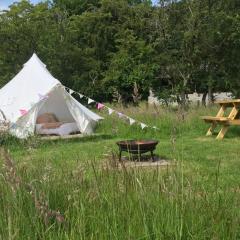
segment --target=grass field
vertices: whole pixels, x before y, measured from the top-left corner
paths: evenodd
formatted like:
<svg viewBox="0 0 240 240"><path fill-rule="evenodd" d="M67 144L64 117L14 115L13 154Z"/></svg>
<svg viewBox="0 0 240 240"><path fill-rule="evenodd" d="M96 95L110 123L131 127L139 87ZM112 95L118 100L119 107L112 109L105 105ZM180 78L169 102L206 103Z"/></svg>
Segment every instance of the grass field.
<svg viewBox="0 0 240 240"><path fill-rule="evenodd" d="M232 126L223 141L218 141L213 137L204 137L208 126L200 120L199 116L217 112L215 108L202 108L190 109L185 112L174 110L158 108L151 108L143 105L139 108L127 108L118 110L132 117L151 125L156 125L161 131L148 129L142 130L136 126L130 126L113 116L101 113L106 118L97 128L98 135L79 139L52 141L42 141L36 137L22 142L10 137L2 141L2 145L8 149L17 169L8 166L5 158L1 157L0 178L0 239L106 239L209 239L240 239L240 147L240 129ZM170 167L158 168L118 169L112 164L117 155L116 141L123 139L156 139L160 141L156 151L159 156L174 164ZM58 211L63 215L65 219L53 214L44 214L50 209Z"/></svg>

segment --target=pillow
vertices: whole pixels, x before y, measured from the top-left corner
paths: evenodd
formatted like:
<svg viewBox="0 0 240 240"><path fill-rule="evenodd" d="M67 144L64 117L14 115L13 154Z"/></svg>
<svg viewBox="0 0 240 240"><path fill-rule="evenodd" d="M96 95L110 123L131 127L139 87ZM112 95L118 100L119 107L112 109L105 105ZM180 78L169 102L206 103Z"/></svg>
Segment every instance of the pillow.
<svg viewBox="0 0 240 240"><path fill-rule="evenodd" d="M40 115L37 117L36 123L38 124L49 123L54 123L58 122L58 120L56 116L52 113L45 113Z"/></svg>

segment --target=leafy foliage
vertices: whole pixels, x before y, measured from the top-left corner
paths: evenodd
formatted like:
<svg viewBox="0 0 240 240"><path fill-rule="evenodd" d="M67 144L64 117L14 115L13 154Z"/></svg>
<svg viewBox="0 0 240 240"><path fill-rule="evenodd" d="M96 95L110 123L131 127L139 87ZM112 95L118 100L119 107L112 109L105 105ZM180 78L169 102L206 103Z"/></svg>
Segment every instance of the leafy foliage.
<svg viewBox="0 0 240 240"><path fill-rule="evenodd" d="M180 1L160 0L158 6L153 6L149 0L93 0L89 1L77 0L55 0L34 5L25 0L11 4L10 9L0 12L0 86L4 85L20 70L23 63L35 52L46 62L50 71L66 85L82 92L101 101L113 101L116 97L124 103L133 101L134 86L138 87L139 96L146 100L150 86L159 96L164 95L166 100L172 94L176 95L180 103L185 104L185 94L194 91L208 93L215 91L232 91L236 96L240 95L239 75L240 49L240 20L239 13L240 5L238 0L218 0L184 0Z"/></svg>

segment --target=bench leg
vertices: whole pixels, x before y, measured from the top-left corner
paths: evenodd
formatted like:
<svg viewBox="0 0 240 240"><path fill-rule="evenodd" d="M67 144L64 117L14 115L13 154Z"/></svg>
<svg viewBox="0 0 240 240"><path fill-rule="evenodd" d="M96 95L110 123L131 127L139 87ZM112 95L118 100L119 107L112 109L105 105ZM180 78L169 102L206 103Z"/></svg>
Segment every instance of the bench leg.
<svg viewBox="0 0 240 240"><path fill-rule="evenodd" d="M215 138L220 140L223 139L225 135L228 130L228 127L230 126L223 126L219 133L218 134L217 138ZM235 106L234 106L231 111L228 117L229 119L234 120L236 117L239 111L237 107Z"/></svg>
<svg viewBox="0 0 240 240"><path fill-rule="evenodd" d="M217 125L216 122L214 122L210 125L212 126L208 129L206 136L210 136L213 135L215 129ZM220 117L224 116L224 115L226 108L224 105L221 105L221 106L216 116L216 117Z"/></svg>
<svg viewBox="0 0 240 240"><path fill-rule="evenodd" d="M222 127L222 128L218 134L218 137L217 135L216 139L221 140L223 139L225 135L228 130L228 126L226 126Z"/></svg>
<svg viewBox="0 0 240 240"><path fill-rule="evenodd" d="M216 123L212 123L210 128L208 130L206 136L210 136L213 135L214 131L214 130L216 127L217 126Z"/></svg>

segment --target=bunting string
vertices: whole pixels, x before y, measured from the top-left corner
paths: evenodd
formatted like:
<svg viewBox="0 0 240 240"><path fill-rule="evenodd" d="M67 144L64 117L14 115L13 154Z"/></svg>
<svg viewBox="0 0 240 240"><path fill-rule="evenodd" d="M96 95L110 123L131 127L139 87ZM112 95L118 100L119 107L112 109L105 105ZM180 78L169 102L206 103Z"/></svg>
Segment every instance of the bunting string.
<svg viewBox="0 0 240 240"><path fill-rule="evenodd" d="M155 126L153 126L153 127L146 124L130 117L107 106L102 103L95 101L95 100L88 97L67 87L65 86L64 86L67 91L68 89L68 91L71 96L74 92L76 94L81 98L79 99L85 98L87 99L88 105L90 105L94 103L96 104L96 107L98 110L105 109L107 110L109 115L112 115L114 112L119 118L120 119L127 119L130 125L131 126L135 124L139 125L140 126L142 130L148 128L155 129L153 130L158 130L160 129Z"/></svg>

